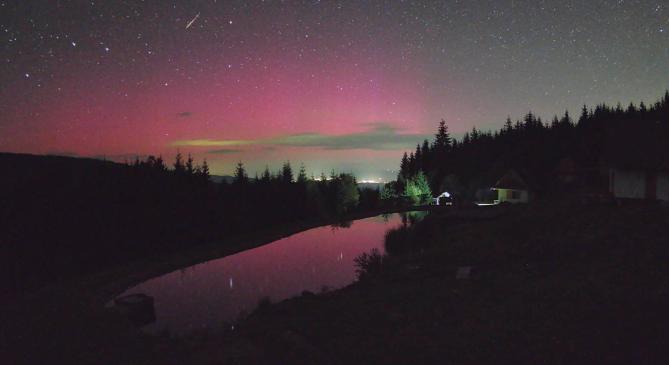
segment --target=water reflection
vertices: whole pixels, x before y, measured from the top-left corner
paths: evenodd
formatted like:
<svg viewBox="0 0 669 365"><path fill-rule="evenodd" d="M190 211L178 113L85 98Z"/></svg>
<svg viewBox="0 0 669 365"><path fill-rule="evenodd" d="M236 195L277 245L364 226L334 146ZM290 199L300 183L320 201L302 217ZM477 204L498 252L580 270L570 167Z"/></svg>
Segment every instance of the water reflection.
<svg viewBox="0 0 669 365"><path fill-rule="evenodd" d="M177 335L205 328L227 328L241 316L251 312L257 307L261 300L275 302L298 295L304 291L323 292L348 285L357 278L353 259L361 254L376 249L383 255L387 231L407 226L420 219L425 215L412 212L386 215L311 229L257 248L182 269L145 282L123 293L144 293L154 298L156 321L145 328L151 332L169 331Z"/></svg>
<svg viewBox="0 0 669 365"><path fill-rule="evenodd" d="M412 211L408 212L405 212L401 214L402 220L403 225L406 226L417 223L425 218L429 212L427 211Z"/></svg>
<svg viewBox="0 0 669 365"><path fill-rule="evenodd" d="M385 252L389 255L400 255L412 252L422 251L427 243L429 237L421 237L430 230L417 230L413 229L413 225L423 220L427 215L428 211L415 211L411 212L407 212L401 215L401 220L402 224L396 227L387 230L384 235L384 244Z"/></svg>
<svg viewBox="0 0 669 365"><path fill-rule="evenodd" d="M345 229L350 228L353 223L353 221L341 221L337 223L331 225L332 230L336 230L342 228L344 228Z"/></svg>

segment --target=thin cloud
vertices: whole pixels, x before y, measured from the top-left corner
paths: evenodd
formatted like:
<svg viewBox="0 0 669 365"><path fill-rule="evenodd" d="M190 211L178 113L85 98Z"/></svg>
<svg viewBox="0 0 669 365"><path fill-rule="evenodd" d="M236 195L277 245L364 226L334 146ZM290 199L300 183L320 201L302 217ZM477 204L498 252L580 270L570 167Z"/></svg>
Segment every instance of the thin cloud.
<svg viewBox="0 0 669 365"><path fill-rule="evenodd" d="M365 149L378 150L393 150L410 148L428 136L421 134L400 133L398 128L386 123L373 123L368 131L339 135L325 135L314 133L291 135L278 138L273 142L280 145L318 147L330 150Z"/></svg>
<svg viewBox="0 0 669 365"><path fill-rule="evenodd" d="M427 134L405 133L400 133L401 129L387 123L378 122L365 124L370 128L366 131L339 135L328 135L317 133L304 133L287 135L264 139L252 140L219 140L203 139L175 141L172 146L184 146L225 147L249 145L279 146L302 147L315 147L330 150L366 149L373 150L396 150L412 148L423 140L432 136Z"/></svg>
<svg viewBox="0 0 669 365"><path fill-rule="evenodd" d="M214 154L234 154L242 152L242 150L236 149L216 149L218 150L213 150L207 151L207 153Z"/></svg>
<svg viewBox="0 0 669 365"><path fill-rule="evenodd" d="M205 147L215 147L238 146L256 144L257 142L253 140L222 140L200 139L193 140L181 140L173 142L172 145L177 147L182 146Z"/></svg>

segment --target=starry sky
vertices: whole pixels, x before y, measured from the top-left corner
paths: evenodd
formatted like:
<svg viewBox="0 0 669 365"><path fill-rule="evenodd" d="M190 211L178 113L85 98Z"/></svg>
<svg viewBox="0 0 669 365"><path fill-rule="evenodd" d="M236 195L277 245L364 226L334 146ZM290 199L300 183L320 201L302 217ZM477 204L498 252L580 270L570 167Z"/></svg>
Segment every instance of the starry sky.
<svg viewBox="0 0 669 365"><path fill-rule="evenodd" d="M338 171L355 173L359 179L392 178L402 153L433 134L443 117L456 137L475 126L480 129L499 129L508 115L515 120L530 110L547 119L568 109L576 116L583 104L654 101L669 87L669 4L665 1L522 1L235 1L213 0L185 1L132 1L0 0L0 151L97 157L120 161L153 154L172 159L177 150L208 161L214 174L230 174L238 160L245 162L251 175L268 165L276 170L284 160L305 164L309 173Z"/></svg>

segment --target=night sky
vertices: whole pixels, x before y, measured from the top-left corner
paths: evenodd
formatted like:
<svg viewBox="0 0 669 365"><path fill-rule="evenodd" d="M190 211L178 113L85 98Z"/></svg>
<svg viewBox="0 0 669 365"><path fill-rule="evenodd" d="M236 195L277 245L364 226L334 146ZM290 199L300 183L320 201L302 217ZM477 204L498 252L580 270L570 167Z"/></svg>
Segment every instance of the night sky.
<svg viewBox="0 0 669 365"><path fill-rule="evenodd" d="M669 87L669 5L666 1L450 1L440 2L220 1L20 1L0 1L0 151L103 157L119 161L157 153L171 160L178 149L200 160L206 157L215 174L231 173L237 160L244 161L251 174L267 165L276 170L288 158L295 165L304 162L309 172L352 171L362 179L393 176L385 170L396 169L402 153L433 133L442 117L456 136L473 127L488 129L501 127L508 114L515 120L530 110L547 119L568 109L577 117L582 104L654 101Z"/></svg>

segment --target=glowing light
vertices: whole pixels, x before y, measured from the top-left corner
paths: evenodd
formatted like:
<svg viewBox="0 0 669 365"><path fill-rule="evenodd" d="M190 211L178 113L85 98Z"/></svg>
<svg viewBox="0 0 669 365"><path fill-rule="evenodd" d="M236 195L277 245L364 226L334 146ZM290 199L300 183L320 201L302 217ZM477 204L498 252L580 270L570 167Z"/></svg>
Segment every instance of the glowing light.
<svg viewBox="0 0 669 365"><path fill-rule="evenodd" d="M359 183L367 183L371 184L382 183L384 182L384 180L380 178L376 178L378 179L367 179L359 180Z"/></svg>

